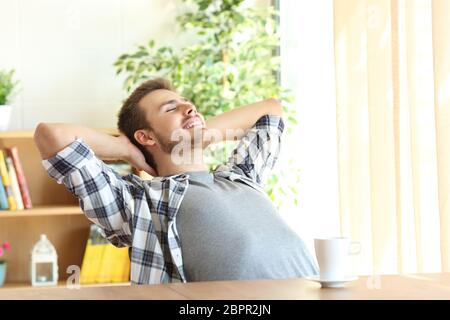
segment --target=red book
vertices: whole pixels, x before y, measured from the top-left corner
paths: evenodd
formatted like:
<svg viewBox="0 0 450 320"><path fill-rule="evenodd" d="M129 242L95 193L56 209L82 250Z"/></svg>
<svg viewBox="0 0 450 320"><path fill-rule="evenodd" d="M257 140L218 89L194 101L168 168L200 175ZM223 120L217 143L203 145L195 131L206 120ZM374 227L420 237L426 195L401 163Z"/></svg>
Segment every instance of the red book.
<svg viewBox="0 0 450 320"><path fill-rule="evenodd" d="M18 182L21 193L24 206L25 209L30 209L32 208L32 204L30 196L28 187L19 156L18 152L17 147L10 147L12 148L7 148L7 153L12 159L16 172Z"/></svg>

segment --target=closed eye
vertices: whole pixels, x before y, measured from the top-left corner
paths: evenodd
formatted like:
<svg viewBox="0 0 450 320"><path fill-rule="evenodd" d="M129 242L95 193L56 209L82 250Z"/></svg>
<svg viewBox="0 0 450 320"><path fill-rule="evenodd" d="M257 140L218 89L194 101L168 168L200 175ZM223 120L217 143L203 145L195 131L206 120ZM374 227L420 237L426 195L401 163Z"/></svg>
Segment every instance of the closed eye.
<svg viewBox="0 0 450 320"><path fill-rule="evenodd" d="M176 110L177 106L176 107L176 102L175 100L171 100L167 102L163 105L168 105L169 107L164 111L166 112L170 112ZM192 104L189 100L185 98L181 98L181 100L187 103Z"/></svg>
<svg viewBox="0 0 450 320"><path fill-rule="evenodd" d="M168 106L165 112L169 112L177 109L175 108L177 107L176 102L172 100L172 102L171 100L168 104L167 102L167 106Z"/></svg>

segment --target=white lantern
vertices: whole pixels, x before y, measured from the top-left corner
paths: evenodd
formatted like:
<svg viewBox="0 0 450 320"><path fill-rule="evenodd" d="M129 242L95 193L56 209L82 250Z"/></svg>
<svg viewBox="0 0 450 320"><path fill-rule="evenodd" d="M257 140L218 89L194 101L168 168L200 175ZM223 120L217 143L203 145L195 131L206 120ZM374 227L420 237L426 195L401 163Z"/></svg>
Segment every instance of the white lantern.
<svg viewBox="0 0 450 320"><path fill-rule="evenodd" d="M35 244L32 250L31 257L31 275L32 285L36 286L57 285L58 279L58 275L57 254L55 248L47 238L46 234L42 234L39 241Z"/></svg>

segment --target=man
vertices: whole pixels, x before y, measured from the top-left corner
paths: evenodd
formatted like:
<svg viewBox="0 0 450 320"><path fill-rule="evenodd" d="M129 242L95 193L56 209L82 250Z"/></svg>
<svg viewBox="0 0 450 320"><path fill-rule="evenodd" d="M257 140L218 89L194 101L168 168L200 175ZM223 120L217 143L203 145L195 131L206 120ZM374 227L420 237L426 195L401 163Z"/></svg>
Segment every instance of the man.
<svg viewBox="0 0 450 320"><path fill-rule="evenodd" d="M79 198L80 206L88 218L102 229L110 242L118 247L131 246L131 283L138 284L215 280L300 277L318 273L316 265L301 239L284 222L263 190L264 179L273 167L279 154L283 126L281 104L273 98L242 107L205 120L192 103L180 95L163 79L154 79L144 83L135 90L125 102L119 114L118 125L122 135L115 137L84 127L70 124L38 124L35 133L35 140L43 159L43 164L49 175ZM211 173L199 156L208 144L227 139L241 139L227 162ZM155 177L145 181L133 174L122 178L100 160L126 160L138 169L146 171Z"/></svg>

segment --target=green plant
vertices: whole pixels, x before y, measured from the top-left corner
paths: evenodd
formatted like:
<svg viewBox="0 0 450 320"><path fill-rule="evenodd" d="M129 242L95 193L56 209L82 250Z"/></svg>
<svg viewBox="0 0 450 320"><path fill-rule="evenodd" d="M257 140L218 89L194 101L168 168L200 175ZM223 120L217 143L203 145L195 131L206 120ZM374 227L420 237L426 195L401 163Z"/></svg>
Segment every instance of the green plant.
<svg viewBox="0 0 450 320"><path fill-rule="evenodd" d="M212 116L245 104L272 97L279 99L283 102L287 130L288 134L296 123L294 109L287 104L294 100L289 92L279 86L278 77L280 62L276 52L279 42L276 19L278 14L272 7L256 8L246 7L243 0L183 0L192 10L177 17L177 22L184 33L195 33L197 42L177 50L167 46L156 48L154 39L143 45L139 45L134 52L121 55L115 63L117 74L125 74L124 89L128 92L141 82L159 76L169 79L182 95L188 97L205 117ZM207 163L212 168L222 163L236 143L228 142L210 146L205 154ZM277 179L273 177L267 183L267 191L278 206L281 202L274 198L277 190L281 190L288 196L296 198L296 194L289 193L283 183L276 185Z"/></svg>
<svg viewBox="0 0 450 320"><path fill-rule="evenodd" d="M11 95L18 83L18 82L13 80L13 78L15 71L14 69L10 70L11 71L0 70L0 106L8 104L10 102L9 100Z"/></svg>

